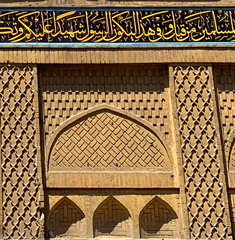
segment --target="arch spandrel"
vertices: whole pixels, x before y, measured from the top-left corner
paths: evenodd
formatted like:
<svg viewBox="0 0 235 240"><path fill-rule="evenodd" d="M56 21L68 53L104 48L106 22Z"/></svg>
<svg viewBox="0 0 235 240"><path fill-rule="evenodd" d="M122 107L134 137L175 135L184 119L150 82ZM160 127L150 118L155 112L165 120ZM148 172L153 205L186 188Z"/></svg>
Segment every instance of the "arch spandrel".
<svg viewBox="0 0 235 240"><path fill-rule="evenodd" d="M49 171L99 171L116 170L121 171L156 170L171 170L171 161L168 152L155 128L144 121L124 111L108 106L95 107L91 110L73 117L60 126L55 132L49 142L50 143L47 147L47 158Z"/></svg>

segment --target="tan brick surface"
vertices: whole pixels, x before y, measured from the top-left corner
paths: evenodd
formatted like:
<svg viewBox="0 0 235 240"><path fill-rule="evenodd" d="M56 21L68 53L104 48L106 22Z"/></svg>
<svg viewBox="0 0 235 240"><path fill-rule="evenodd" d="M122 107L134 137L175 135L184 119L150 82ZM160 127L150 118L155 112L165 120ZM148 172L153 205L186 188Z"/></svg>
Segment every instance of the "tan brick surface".
<svg viewBox="0 0 235 240"><path fill-rule="evenodd" d="M229 165L229 187L233 188L235 184L234 168L235 164L234 142L235 136L233 110L234 101L233 66L221 66L214 68L214 75L218 97L220 119L218 123L211 66L185 66L169 67L170 77L166 66L152 65L119 65L39 66L39 95L37 91L37 72L35 67L27 66L6 66L0 68L1 144L2 178L3 234L6 239L21 238L38 238L44 230L42 226L45 222L45 236L87 239L97 238L136 239L142 238L179 239L185 237L189 230L191 239L229 239L230 229L227 211L228 205L223 158L224 152ZM232 216L231 221L234 228L234 194L231 188L229 202ZM40 162L39 130L38 123L39 105L41 113L41 144L43 158ZM39 186L42 181L45 187L45 208L40 210L43 193ZM221 121L223 139L226 144L225 149L221 145L219 135ZM38 107L37 96L41 100ZM184 160L181 164L179 155ZM45 213L45 219L40 211Z"/></svg>
<svg viewBox="0 0 235 240"><path fill-rule="evenodd" d="M67 7L99 7L103 6L110 7L118 6L123 7L123 6L128 7L180 7L185 6L183 7L210 6L219 6L217 7L226 6L233 6L234 2L231 0L225 1L227 0L211 1L198 1L193 3L184 1L168 1L164 0L160 1L160 0L155 1L151 0L147 1L135 0L136 1L121 0L123 1L115 0L88 0L84 1L80 0L33 0L26 1L14 0L1 0L0 6L5 7L9 6L20 7L24 6L25 7L37 7L35 6L42 7L62 7L60 6Z"/></svg>
<svg viewBox="0 0 235 240"><path fill-rule="evenodd" d="M174 68L175 94L176 94L179 119L182 154L184 159L185 187L188 205L189 219L189 229L191 234L191 238L198 239L206 239L210 238L217 239L226 239L228 236L228 232L226 210L227 197L223 190L224 177L220 160L218 141L216 137L216 116L213 101L213 87L210 80L211 75L209 66L178 66ZM209 219L206 217L210 215Z"/></svg>
<svg viewBox="0 0 235 240"><path fill-rule="evenodd" d="M94 236L99 237L118 238L122 239L131 238L140 238L141 226L149 233L151 232L145 227L149 226L152 233L158 233L155 237L168 237L174 239L179 238L179 232L176 232L176 228L179 227L179 219L178 215L180 210L178 195L177 191L167 190L132 190L118 189L114 190L110 189L86 189L78 191L74 190L64 190L50 190L46 193L49 194L49 205L52 212L63 200L63 195L66 195L71 202L81 209L85 216L80 222L80 224L72 224L70 228L64 233L64 236L74 236L78 235L82 238L88 237L93 238ZM155 217L150 217L146 220L149 210L152 209L153 203L154 205ZM160 231L157 223L161 223ZM155 234L150 234L149 237L154 237Z"/></svg>
<svg viewBox="0 0 235 240"><path fill-rule="evenodd" d="M14 66L14 67L0 66L0 95L1 139L2 187L3 230L3 236L5 239L22 238L35 238L39 237L40 225L39 200L39 184L41 181L38 166L40 153L40 149L38 143L39 132L38 125L38 115L36 89L37 82L35 74L35 68L31 66Z"/></svg>
<svg viewBox="0 0 235 240"><path fill-rule="evenodd" d="M11 46L0 49L0 64L67 64L62 67L67 69L71 67L71 65L78 64L155 64L169 64L188 63L189 65L193 63L205 63L209 64L228 63L235 63L235 50L234 46L228 45L224 45L217 45L212 48L208 46L203 47L199 45L191 46L186 46L183 48L180 46L164 46L166 47L158 46L144 46L136 47L130 46L118 48L110 46L107 48L101 47L97 48L81 47L83 48L75 47L50 47L50 49L31 47L20 48L19 46Z"/></svg>
<svg viewBox="0 0 235 240"><path fill-rule="evenodd" d="M171 169L171 163L164 147L157 137L149 131L136 123L125 117L116 115L115 112L110 112L106 110L89 115L67 127L65 131L60 134L53 148L49 162L49 171L63 170L67 169L72 171L97 169L105 171L112 170L133 170L142 170L144 171L152 169Z"/></svg>
<svg viewBox="0 0 235 240"><path fill-rule="evenodd" d="M227 142L229 138L229 134L235 129L235 103L234 92L235 86L234 82L235 74L235 66L231 65L222 66L224 65L220 66L215 66L214 69L214 73L217 91L218 91L219 103L220 110L221 116L221 122L223 129L223 136L225 143Z"/></svg>
<svg viewBox="0 0 235 240"><path fill-rule="evenodd" d="M49 220L49 231L52 231L54 236L62 236L68 234L66 235L73 236L79 236L80 234L80 221L85 217L84 213L80 210L81 209L75 205L72 201L67 198L64 197L54 206L50 213Z"/></svg>
<svg viewBox="0 0 235 240"><path fill-rule="evenodd" d="M131 217L127 209L118 201L114 198L113 197L109 197L99 205L94 214L93 220L94 230L94 236L97 237L102 235L111 236L122 236L129 237L131 234L131 228L130 224L131 220Z"/></svg>
<svg viewBox="0 0 235 240"><path fill-rule="evenodd" d="M234 83L235 73L235 67L232 65L223 65L219 66L215 66L214 69L215 85L217 90L218 98L219 111L220 115L223 138L225 155L226 159L226 167L229 174L229 184L232 189L235 182L235 178L233 173L235 168L235 152L234 154L235 148L234 144L235 136L235 116L234 111L235 113L234 91L235 87Z"/></svg>
<svg viewBox="0 0 235 240"><path fill-rule="evenodd" d="M93 66L85 66L80 68L70 69L59 68L57 69L46 69L41 71L41 88L44 107L45 130L46 136L51 135L56 127L57 127L67 119L76 114L95 106L102 104L107 104L129 112L150 122L153 126L157 126L164 136L166 140L170 140L169 115L168 109L169 107L169 96L167 90L168 84L166 68L153 66L140 68L136 66L109 66L101 66L97 67Z"/></svg>
<svg viewBox="0 0 235 240"><path fill-rule="evenodd" d="M141 233L140 233L142 238L163 237L165 236L166 238L171 237L176 237L176 219L178 218L176 214L168 204L157 197L156 197L148 203L144 208L140 214L140 229Z"/></svg>

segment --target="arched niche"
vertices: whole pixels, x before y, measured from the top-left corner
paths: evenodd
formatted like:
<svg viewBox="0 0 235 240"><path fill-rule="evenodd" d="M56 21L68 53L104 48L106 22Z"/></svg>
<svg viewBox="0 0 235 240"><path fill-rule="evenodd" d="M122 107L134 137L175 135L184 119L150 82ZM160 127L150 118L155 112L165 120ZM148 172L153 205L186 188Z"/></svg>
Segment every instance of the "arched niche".
<svg viewBox="0 0 235 240"><path fill-rule="evenodd" d="M81 220L86 217L85 216L81 209L72 201L66 197L64 197L56 203L51 210L49 216L49 234L56 237L65 236L72 236L76 237L80 236L81 228Z"/></svg>
<svg viewBox="0 0 235 240"><path fill-rule="evenodd" d="M93 227L94 237L103 236L107 236L112 237L110 236L130 237L131 228L132 226L132 222L130 214L126 207L121 204L118 200L111 196L110 196L102 202L97 208L94 213L93 220Z"/></svg>
<svg viewBox="0 0 235 240"><path fill-rule="evenodd" d="M168 203L167 203L161 199L156 196L143 208L140 214L139 220L140 222L140 234L141 238L175 238L178 230L176 228L177 224L177 220L178 218L175 212Z"/></svg>
<svg viewBox="0 0 235 240"><path fill-rule="evenodd" d="M157 170L171 170L172 166L169 149L163 142L163 137L154 127L147 122L125 111L107 105L103 105L89 110L83 113L79 114L64 122L54 133L49 140L49 144L46 148L46 157L48 164L49 171L82 171L87 170L91 171L114 170Z"/></svg>

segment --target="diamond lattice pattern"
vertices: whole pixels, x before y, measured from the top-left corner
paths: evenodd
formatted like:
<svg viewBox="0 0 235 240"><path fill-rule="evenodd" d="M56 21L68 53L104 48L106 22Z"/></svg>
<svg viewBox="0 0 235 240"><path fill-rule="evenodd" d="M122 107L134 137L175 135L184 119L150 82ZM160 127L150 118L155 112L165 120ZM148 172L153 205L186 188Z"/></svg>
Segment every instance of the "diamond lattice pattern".
<svg viewBox="0 0 235 240"><path fill-rule="evenodd" d="M127 118L124 118L110 112L100 112L77 122L61 134L54 146L51 156L51 170L67 168L77 169L90 168L102 169L113 168L126 169L133 168L137 169L156 168L170 168L170 162L165 149L155 134L149 131L144 127Z"/></svg>
<svg viewBox="0 0 235 240"><path fill-rule="evenodd" d="M223 200L223 187L220 178L220 166L218 162L218 149L216 139L216 133L214 123L214 115L212 107L212 97L209 82L209 75L207 67L176 67L174 70L174 76L179 119L180 123L181 146L184 160L184 168L186 185L185 186L187 197L189 218L190 222L190 231L193 239L226 239L227 235L227 229L225 223L225 208Z"/></svg>
<svg viewBox="0 0 235 240"><path fill-rule="evenodd" d="M36 139L35 114L34 77L33 68L29 67L0 67L0 104L1 108L0 112L1 116L1 150L2 166L3 212L3 233L5 239L11 239L15 238L19 239L24 238L37 239L39 231L39 220L38 183L36 158L37 154Z"/></svg>

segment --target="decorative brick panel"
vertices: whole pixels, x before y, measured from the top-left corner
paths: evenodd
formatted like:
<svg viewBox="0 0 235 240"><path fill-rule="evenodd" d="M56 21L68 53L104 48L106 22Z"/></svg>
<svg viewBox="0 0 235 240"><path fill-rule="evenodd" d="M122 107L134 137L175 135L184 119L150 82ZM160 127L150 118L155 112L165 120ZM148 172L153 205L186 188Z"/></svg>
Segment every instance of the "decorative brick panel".
<svg viewBox="0 0 235 240"><path fill-rule="evenodd" d="M216 134L215 123L209 72L208 67L204 66L198 67L183 67L179 66L174 68L174 77L180 128L181 144L184 163L183 167L185 175L185 189L187 197L189 220L189 228L191 233L191 237L195 239L227 239L227 230L225 212L225 207L223 191L223 186L221 180L221 167L219 163L218 147L217 143Z"/></svg>
<svg viewBox="0 0 235 240"><path fill-rule="evenodd" d="M76 114L95 106L102 104L107 104L132 113L137 116L142 118L149 122L160 130L165 138L164 140L169 141L170 137L169 118L169 102L167 69L163 67L149 66L148 67L142 66L108 66L100 65L102 66L85 66L72 69L58 68L53 69L47 68L41 69L41 90L43 103L45 130L46 138L53 133L55 129L67 119Z"/></svg>
<svg viewBox="0 0 235 240"><path fill-rule="evenodd" d="M156 197L148 203L141 212L140 215L140 228L141 238L169 238L176 237L176 223L175 219L179 218L178 217L174 211L168 204L157 197Z"/></svg>
<svg viewBox="0 0 235 240"><path fill-rule="evenodd" d="M131 218L129 213L127 209L118 201L114 198L109 196L106 200L101 203L97 209L94 214L93 220L94 228L94 237L103 236L101 235L114 236L121 236L126 237L130 236L131 225Z"/></svg>
<svg viewBox="0 0 235 240"><path fill-rule="evenodd" d="M235 86L234 82L235 76L235 66L231 65L222 66L214 66L214 73L216 88L217 88L219 108L220 112L220 122L221 120L223 138L225 145L225 152L227 167L226 165L228 171L235 171L235 145L234 147L235 139Z"/></svg>
<svg viewBox="0 0 235 240"><path fill-rule="evenodd" d="M142 170L171 169L171 162L165 149L161 142L156 135L144 126L133 119L131 119L124 115L120 115L114 111L106 110L105 109L87 115L76 121L69 126L66 126L59 135L51 152L51 155L49 159L49 171L62 170L70 170L74 171L87 169L104 170Z"/></svg>
<svg viewBox="0 0 235 240"><path fill-rule="evenodd" d="M235 234L235 193L234 189L232 189L228 192L230 193L229 196L230 205L231 221L233 233L233 237Z"/></svg>
<svg viewBox="0 0 235 240"><path fill-rule="evenodd" d="M235 86L234 82L235 76L235 66L231 65L225 65L227 66L221 65L223 66L215 66L213 70L214 70L214 75L217 91L218 89L218 97L221 116L221 122L223 129L223 136L225 143L226 143L229 138L230 133L235 129Z"/></svg>
<svg viewBox="0 0 235 240"><path fill-rule="evenodd" d="M9 239L18 238L16 239L26 238L35 239L39 237L40 225L39 221L40 217L39 212L39 189L38 168L37 164L38 158L38 141L37 137L38 132L37 121L37 96L35 96L35 89L37 89L37 84L33 67L0 67L0 105L1 127L1 151L2 167L3 213L3 234L5 239Z"/></svg>
<svg viewBox="0 0 235 240"><path fill-rule="evenodd" d="M75 205L72 201L65 197L64 197L55 205L51 211L49 219L49 231L52 231L54 236L61 236L65 235L72 236L79 236L81 231L78 226L80 221L85 217L84 213L80 210L81 209Z"/></svg>
<svg viewBox="0 0 235 240"><path fill-rule="evenodd" d="M235 169L235 86L234 82L235 78L235 66L227 64L228 65L222 65L218 66L216 65L213 69L214 76L215 80L215 84L217 92L219 109L222 134L224 143L224 147L226 160L226 165L228 176L228 182L229 187L234 188L235 181L235 177L234 173ZM233 237L235 236L234 207L235 206L234 201L234 190L230 189L227 191L232 194L229 195L229 204L231 217L231 221L233 232Z"/></svg>

